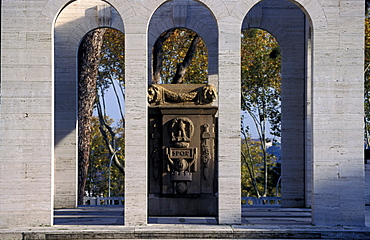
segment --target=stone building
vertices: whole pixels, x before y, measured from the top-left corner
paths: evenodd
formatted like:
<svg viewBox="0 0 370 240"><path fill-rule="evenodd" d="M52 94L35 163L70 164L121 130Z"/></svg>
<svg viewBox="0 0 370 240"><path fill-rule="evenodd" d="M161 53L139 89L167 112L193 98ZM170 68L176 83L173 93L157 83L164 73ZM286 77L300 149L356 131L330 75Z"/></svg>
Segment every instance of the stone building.
<svg viewBox="0 0 370 240"><path fill-rule="evenodd" d="M268 31L276 37L282 50L282 176L282 207L312 207L312 224L321 225L348 225L363 226L365 222L365 179L363 153L363 92L364 0L198 0L106 0L51 0L23 1L3 0L1 7L1 59L0 160L0 227L53 225L53 208L76 207L77 178L76 119L77 50L81 40L89 31L101 27L115 28L125 34L126 114L126 144L125 225L146 224L148 216L147 139L148 102L147 91L150 78L151 48L160 34L172 28L188 28L198 33L205 40L209 55L208 81L218 88L218 154L218 223L223 224L237 224L241 222L240 189L240 66L241 30L247 28L260 28Z"/></svg>

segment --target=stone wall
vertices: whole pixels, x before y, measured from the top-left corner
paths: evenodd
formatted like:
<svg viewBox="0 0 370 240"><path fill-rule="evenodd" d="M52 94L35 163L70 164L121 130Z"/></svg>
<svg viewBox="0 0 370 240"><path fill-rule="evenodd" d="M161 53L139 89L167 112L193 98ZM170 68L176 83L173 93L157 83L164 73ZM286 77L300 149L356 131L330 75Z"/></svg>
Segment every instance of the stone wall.
<svg viewBox="0 0 370 240"><path fill-rule="evenodd" d="M75 206L74 196L76 187L75 178L75 118L64 113L74 113L74 99L65 98L63 93L73 98L75 82L66 79L75 79L73 53L76 45L87 32L98 26L114 26L125 33L126 62L126 142L125 225L147 224L147 103L146 94L148 82L148 27L154 12L167 1L161 0L127 0L95 1L81 0L74 2L62 0L17 1L3 0L1 7L1 71L0 150L0 196L10 200L0 202L0 227L53 225L53 206ZM290 0L305 13L311 29L306 35L312 40L312 51L307 51L310 61L306 66L312 66L305 73L312 83L304 87L312 91L312 99L300 98L300 109L308 109L310 113L308 120L300 112L294 125L286 125L287 130L299 134L300 145L313 146L310 150L312 175L303 173L300 160L298 174L285 184L291 184L296 180L302 185L302 175L312 179L312 199L313 223L317 225L364 225L364 202L363 125L363 50L364 0L345 1L329 0ZM217 60L218 68L214 68L210 81L218 82L219 106L218 158L219 164L218 214L219 223L239 223L241 218L240 199L240 33L244 17L259 0L228 1L224 0L203 0L198 2L204 4L216 21L218 41ZM108 15L122 20L106 23L107 11L102 15L95 10L109 5L113 8ZM301 96L302 84L292 80L288 90ZM309 122L311 140L308 144L302 121ZM59 47L67 42L68 52L61 52ZM66 110L60 107L60 101L70 102ZM61 57L70 57L71 61L64 65ZM59 30L69 26L76 26L73 31ZM189 2L174 0L173 3L181 4ZM278 0L283 4L275 7L285 6L286 0ZM63 180L64 174L72 180ZM296 61L292 52L292 64ZM303 149L297 153L301 158ZM301 205L303 199L296 199ZM296 165L292 157L291 164ZM302 186L297 188L302 193Z"/></svg>

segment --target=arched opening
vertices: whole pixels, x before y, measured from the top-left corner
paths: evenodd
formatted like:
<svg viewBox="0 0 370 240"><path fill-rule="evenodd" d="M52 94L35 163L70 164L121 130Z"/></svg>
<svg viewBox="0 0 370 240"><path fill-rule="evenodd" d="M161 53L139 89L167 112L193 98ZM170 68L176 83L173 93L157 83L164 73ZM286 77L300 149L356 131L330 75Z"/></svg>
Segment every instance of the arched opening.
<svg viewBox="0 0 370 240"><path fill-rule="evenodd" d="M148 208L149 222L155 223L158 216L181 216L185 217L194 216L211 216L214 222L217 215L217 159L216 142L217 122L216 118L217 108L216 104L218 69L218 35L216 21L208 8L196 1L183 2L179 1L168 1L159 7L153 15L148 28L148 63L149 84L148 95L149 99L148 140Z"/></svg>
<svg viewBox="0 0 370 240"><path fill-rule="evenodd" d="M123 207L124 199L124 171L125 135L124 98L125 94L124 33L112 28L98 28L86 34L81 41L77 55L78 75L76 83L77 106L72 107L75 111L77 123L77 145L78 159L75 173L78 177L78 189L77 196L70 196L78 199L77 206L82 207L86 205L105 205L109 206L116 205ZM63 224L63 218L56 218L55 224ZM123 218L120 213L118 224L123 224ZM107 224L96 219L94 224ZM82 224L86 224L83 219L79 219ZM96 211L93 207L90 212Z"/></svg>
<svg viewBox="0 0 370 240"><path fill-rule="evenodd" d="M123 201L124 187L124 122L125 71L124 56L124 34L117 30L109 28L100 28L90 32L85 36L80 45L78 57L79 67L78 102L79 156L79 189L80 197L79 205L92 204L92 201L99 202L105 205L117 204L122 205Z"/></svg>
<svg viewBox="0 0 370 240"><path fill-rule="evenodd" d="M187 84L208 83L208 50L202 37L192 30L184 28L174 28L176 29L171 29L163 33L159 36L152 49L152 84L172 84L185 83Z"/></svg>
<svg viewBox="0 0 370 240"><path fill-rule="evenodd" d="M248 205L254 205L261 202L261 199L269 199L264 201L269 204L280 204L280 181L281 171L280 144L281 122L281 54L279 45L276 39L269 32L259 29L252 28L242 30L241 53L241 128L242 146L241 156L242 164L241 168L242 184L242 203Z"/></svg>
<svg viewBox="0 0 370 240"><path fill-rule="evenodd" d="M80 204L86 204L82 197L89 195L98 195L103 192L103 196L109 196L109 180L111 180L111 196L115 195L116 176L114 162L117 157L122 162L124 147L121 143L124 136L123 124L117 125L124 116L124 100L120 100L121 106L117 104L116 94L110 94L116 91L118 95L124 95L124 53L117 54L116 48L124 49L124 28L122 19L116 9L105 1L94 0L94 1L81 0L71 2L62 9L55 21L54 28L54 146L54 205L55 209L66 208L76 208ZM93 185L100 185L90 182L94 178L89 179L88 186L79 189L79 179L78 154L79 150L78 143L78 126L84 125L78 115L79 88L90 92L90 104L87 116L94 120L88 124L95 132L93 144L100 144L94 153L90 154L94 159L86 158L94 162L90 167L104 158L104 163L100 164L101 169L97 168L99 173L100 179L105 181L101 185L105 190L94 189ZM79 67L80 61L78 52L83 39L91 33L100 31L111 34L111 40L100 44L106 49L104 56L94 53L96 60L83 64L87 76L90 71L99 70L99 83L93 87L78 86L80 77ZM118 123L111 124L111 130L116 130L116 142L112 144L112 139L110 139L112 150L107 146L102 136L96 136L101 134L95 123L99 122L96 114L94 119L92 111L94 107L97 92L103 90L104 96L100 94L100 100L105 99L105 103L101 102L102 116L106 123L112 123L111 117ZM54 218L56 224L63 224L63 217ZM110 88L106 90L109 86L113 86L111 82L121 82L114 85L116 89ZM85 165L85 178L90 177L87 173L88 166ZM110 115L109 109L117 113L114 117ZM104 200L98 203L108 204L113 202ZM118 185L122 184L124 178L122 176ZM98 201L87 201L91 204L96 204ZM112 136L106 127L107 136ZM78 192L82 194L78 203ZM100 61L100 66L95 66ZM86 146L92 146L89 142ZM85 152L90 153L90 149ZM108 173L111 168L111 174Z"/></svg>
<svg viewBox="0 0 370 240"><path fill-rule="evenodd" d="M242 26L242 30L247 29L257 28L265 30L271 33L279 43L279 48L281 52L281 103L281 109L274 119L279 120L281 112L281 178L277 183L278 192L275 184L274 189L275 196L277 192L281 194L281 206L286 207L299 207L310 206L312 173L311 148L311 109L310 105L311 99L311 78L310 21L300 7L290 1L282 0L276 1L266 0L258 3L249 11L244 20ZM274 120L271 126L277 129L274 125L278 122Z"/></svg>
<svg viewBox="0 0 370 240"><path fill-rule="evenodd" d="M214 86L207 84L208 60L207 49L202 38L196 33L188 29L175 28L167 31L160 35L153 47L153 72L152 81L164 84L152 84L149 88L149 154L148 158L149 202L149 215L154 216L217 216L217 164L215 148L215 132L217 107L212 106L216 92Z"/></svg>
<svg viewBox="0 0 370 240"><path fill-rule="evenodd" d="M148 28L148 76L149 84L158 82L152 79L153 73L153 62L154 56L152 56L154 46L158 39L160 39L164 34L177 29L178 33L185 33L192 30L192 34L196 33L202 40L207 50L207 55L208 61L205 62L208 64L207 71L207 82L216 86L217 86L218 82L218 28L216 20L213 15L207 7L198 1L191 0L186 2L176 1L168 1L166 2L156 9L151 18ZM201 54L200 56L205 56L205 54ZM172 36L180 36L176 34Z"/></svg>

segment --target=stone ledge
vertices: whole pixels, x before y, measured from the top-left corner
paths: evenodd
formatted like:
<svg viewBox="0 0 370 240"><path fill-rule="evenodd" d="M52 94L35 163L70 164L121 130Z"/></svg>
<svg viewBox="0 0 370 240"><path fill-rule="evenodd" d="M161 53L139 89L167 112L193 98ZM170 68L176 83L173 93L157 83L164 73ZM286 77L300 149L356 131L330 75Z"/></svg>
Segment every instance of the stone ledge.
<svg viewBox="0 0 370 240"><path fill-rule="evenodd" d="M30 240L35 239L303 239L369 239L369 228L322 227L316 227L312 226L299 228L290 228L275 226L271 227L265 226L235 225L212 226L186 225L162 225L158 224L139 227L112 227L94 226L94 231L91 226L62 226L46 228L36 228L24 230L0 230L0 239L26 239Z"/></svg>

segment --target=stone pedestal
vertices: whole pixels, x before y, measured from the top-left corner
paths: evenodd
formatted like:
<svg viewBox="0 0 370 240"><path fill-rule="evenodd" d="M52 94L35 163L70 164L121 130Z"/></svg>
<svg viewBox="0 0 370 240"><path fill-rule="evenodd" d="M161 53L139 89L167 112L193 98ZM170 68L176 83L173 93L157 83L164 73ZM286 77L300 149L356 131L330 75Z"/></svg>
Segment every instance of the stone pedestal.
<svg viewBox="0 0 370 240"><path fill-rule="evenodd" d="M216 94L209 92L209 85L156 85L149 88L149 95L155 98L150 99L151 105L149 109L149 154L148 158L149 180L149 215L212 216L217 216L217 163L215 155L215 136L216 120L215 116L217 109L208 98L207 93Z"/></svg>

